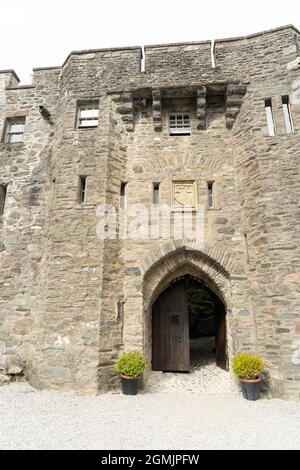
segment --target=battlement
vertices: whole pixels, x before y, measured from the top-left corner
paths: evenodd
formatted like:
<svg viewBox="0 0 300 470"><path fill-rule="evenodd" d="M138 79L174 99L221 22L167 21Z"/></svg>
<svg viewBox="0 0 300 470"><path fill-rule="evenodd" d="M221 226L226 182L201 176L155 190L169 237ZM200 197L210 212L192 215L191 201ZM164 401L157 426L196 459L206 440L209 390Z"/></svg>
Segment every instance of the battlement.
<svg viewBox="0 0 300 470"><path fill-rule="evenodd" d="M283 54L287 62L299 55L300 31L292 24L244 36L203 41L162 44L155 44L142 46L102 48L83 50L77 50L70 52L62 66L33 68L34 75L33 82L35 82L35 75L47 74L51 71L59 73L72 61L87 65L87 61L99 60L104 63L113 61L114 64L130 69L130 73L138 74L144 71L148 74L159 74L164 75L167 67L169 73L181 72L177 69L196 68L209 72L212 67L225 72L229 67L234 71L239 69L247 75L244 67L259 66L263 63L281 60ZM0 74L7 74L7 88L14 88L19 86L20 80L14 70L0 70ZM269 49L268 54L264 54L264 49Z"/></svg>

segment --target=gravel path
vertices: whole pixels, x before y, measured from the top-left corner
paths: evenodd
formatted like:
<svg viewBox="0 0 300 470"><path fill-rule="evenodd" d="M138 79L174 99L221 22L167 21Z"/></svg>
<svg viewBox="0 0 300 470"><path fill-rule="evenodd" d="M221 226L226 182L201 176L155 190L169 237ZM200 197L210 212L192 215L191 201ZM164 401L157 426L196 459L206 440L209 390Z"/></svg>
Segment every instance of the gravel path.
<svg viewBox="0 0 300 470"><path fill-rule="evenodd" d="M160 449L300 449L300 404L286 402L279 400L261 400L257 402L248 402L236 394L217 395L205 393L146 393L133 397L126 397L120 394L108 394L100 396L79 396L53 391L37 391L25 383L17 383L0 387L0 449Z"/></svg>

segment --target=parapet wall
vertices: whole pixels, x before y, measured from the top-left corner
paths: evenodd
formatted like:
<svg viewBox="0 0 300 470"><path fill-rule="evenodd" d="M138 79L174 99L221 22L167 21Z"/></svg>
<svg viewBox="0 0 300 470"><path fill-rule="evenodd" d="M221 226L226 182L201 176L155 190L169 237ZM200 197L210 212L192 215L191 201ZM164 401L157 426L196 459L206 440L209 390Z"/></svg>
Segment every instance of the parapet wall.
<svg viewBox="0 0 300 470"><path fill-rule="evenodd" d="M265 80L272 77L276 73L285 73L287 64L299 55L299 46L300 34L298 30L292 26L285 27L245 37L238 38L215 40L215 50L214 50L216 66L220 71L229 71L237 77L246 80L251 80L254 76L256 81Z"/></svg>
<svg viewBox="0 0 300 470"><path fill-rule="evenodd" d="M153 79L163 86L173 84L177 86L184 85L188 80L190 84L198 82L227 81L229 76L238 80L251 80L252 76L257 80L265 80L268 75L283 71L289 63L299 56L300 46L300 33L293 25L283 27L243 37L216 40L213 45L213 41L151 45L146 45L143 51L142 47L115 48L74 51L69 54L62 67L34 68L33 84L40 80L45 81L45 74L63 75L68 82L69 71L77 68L77 74L83 83L92 82L97 78L101 83L101 88L119 89L134 87L153 86ZM18 85L18 79L14 70L6 71L12 79L6 86L10 87ZM142 71L142 60L144 60L144 71Z"/></svg>
<svg viewBox="0 0 300 470"><path fill-rule="evenodd" d="M212 67L211 46L210 40L205 42L195 43L171 44L152 46L145 46L145 72L151 74L156 74L158 78L162 79L168 74L169 78L173 79L174 85L183 79L182 77L195 74L203 76L211 71Z"/></svg>

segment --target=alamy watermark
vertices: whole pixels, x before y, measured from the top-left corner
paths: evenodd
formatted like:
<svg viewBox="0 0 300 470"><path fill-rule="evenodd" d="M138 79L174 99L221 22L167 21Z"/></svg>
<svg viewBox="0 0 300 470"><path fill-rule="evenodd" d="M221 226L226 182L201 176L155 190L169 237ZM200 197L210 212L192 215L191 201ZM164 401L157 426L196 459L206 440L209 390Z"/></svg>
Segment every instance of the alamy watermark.
<svg viewBox="0 0 300 470"><path fill-rule="evenodd" d="M173 239L178 240L183 239L196 241L200 243L204 243L204 205L199 204L192 208L186 207L170 206L166 204L158 205L152 205L150 209L144 204L139 203L127 206L123 208L117 208L111 204L99 205L96 210L96 214L99 219L96 228L97 237L102 240L109 239L132 240L156 240L161 239L166 240Z"/></svg>

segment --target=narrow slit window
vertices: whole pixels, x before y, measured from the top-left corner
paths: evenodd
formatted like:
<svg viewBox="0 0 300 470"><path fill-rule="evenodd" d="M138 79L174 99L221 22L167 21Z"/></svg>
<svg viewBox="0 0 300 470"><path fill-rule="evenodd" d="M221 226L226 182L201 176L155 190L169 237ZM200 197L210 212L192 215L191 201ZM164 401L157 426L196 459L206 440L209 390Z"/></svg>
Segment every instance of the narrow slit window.
<svg viewBox="0 0 300 470"><path fill-rule="evenodd" d="M82 203L86 202L86 189L87 177L85 176L81 176L80 179L80 189L79 198L79 202Z"/></svg>
<svg viewBox="0 0 300 470"><path fill-rule="evenodd" d="M289 97L290 96L283 96L282 99L283 112L286 128L286 132L289 134L294 132L293 123L291 112Z"/></svg>
<svg viewBox="0 0 300 470"><path fill-rule="evenodd" d="M5 185L0 185L0 215L1 217L4 213L5 204L6 200L7 190L7 186Z"/></svg>
<svg viewBox="0 0 300 470"><path fill-rule="evenodd" d="M120 191L120 207L121 209L125 209L126 203L126 189L127 183L125 182L121 182Z"/></svg>
<svg viewBox="0 0 300 470"><path fill-rule="evenodd" d="M158 205L159 203L159 197L160 183L153 183L153 203L154 205Z"/></svg>
<svg viewBox="0 0 300 470"><path fill-rule="evenodd" d="M213 190L214 182L209 182L207 183L208 199L208 206L209 208L213 208L214 206L214 197Z"/></svg>
<svg viewBox="0 0 300 470"><path fill-rule="evenodd" d="M265 108L267 121L268 129L269 136L275 136L276 131L275 129L275 125L273 112L272 105L272 101L271 99L267 99L266 101L265 99Z"/></svg>

